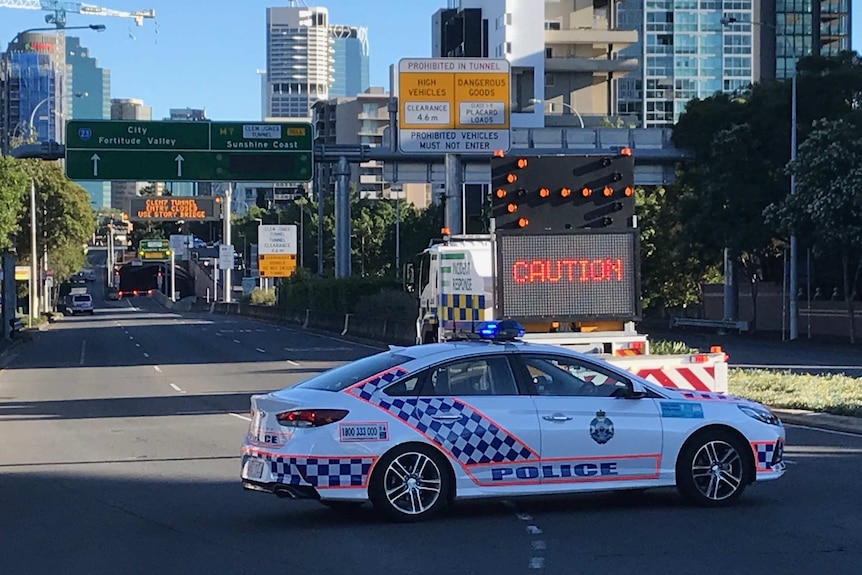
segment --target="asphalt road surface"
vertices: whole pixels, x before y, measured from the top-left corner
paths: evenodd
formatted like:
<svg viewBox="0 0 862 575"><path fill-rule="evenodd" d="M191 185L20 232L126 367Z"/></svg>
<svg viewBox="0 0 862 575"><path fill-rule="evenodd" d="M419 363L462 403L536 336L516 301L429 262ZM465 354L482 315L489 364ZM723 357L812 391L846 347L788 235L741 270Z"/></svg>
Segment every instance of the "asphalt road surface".
<svg viewBox="0 0 862 575"><path fill-rule="evenodd" d="M789 472L781 481L754 486L735 508L705 510L683 506L673 489L638 495L584 495L546 499L461 503L441 519L412 526L383 523L368 506L346 516L311 501L288 501L240 489L238 449L247 427L248 395L293 384L315 372L373 351L353 343L232 317L168 313L146 298L117 302L101 302L94 317L68 318L8 354L0 378L0 573L131 574L212 573L395 574L637 573L642 574L857 573L862 562L862 497L857 482L862 473L862 437L797 428L788 429Z"/></svg>

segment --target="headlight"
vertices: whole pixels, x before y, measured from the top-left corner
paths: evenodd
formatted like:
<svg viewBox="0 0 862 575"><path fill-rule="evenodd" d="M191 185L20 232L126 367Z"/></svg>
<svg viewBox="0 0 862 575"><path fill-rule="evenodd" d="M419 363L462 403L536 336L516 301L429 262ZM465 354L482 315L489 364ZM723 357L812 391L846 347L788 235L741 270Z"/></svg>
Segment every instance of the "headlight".
<svg viewBox="0 0 862 575"><path fill-rule="evenodd" d="M745 414L766 424L780 426L781 422L779 418L768 409L762 406L746 405L738 405L738 408Z"/></svg>

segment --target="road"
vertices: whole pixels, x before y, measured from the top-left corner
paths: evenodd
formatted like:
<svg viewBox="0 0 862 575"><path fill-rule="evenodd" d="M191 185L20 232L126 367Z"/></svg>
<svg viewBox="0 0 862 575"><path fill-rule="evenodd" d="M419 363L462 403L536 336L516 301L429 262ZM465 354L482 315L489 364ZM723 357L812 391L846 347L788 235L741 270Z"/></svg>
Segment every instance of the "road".
<svg viewBox="0 0 862 575"><path fill-rule="evenodd" d="M862 508L857 479L862 473L862 438L799 428L788 429L789 474L777 483L754 486L734 509L708 510L685 507L672 489L637 496L599 495L458 504L448 515L432 522L406 526L384 523L367 507L345 516L311 501L288 501L240 490L238 449L247 427L248 395L293 384L315 372L373 351L357 344L233 317L165 312L147 297L117 302L100 302L95 317L67 318L10 352L0 373L0 573L125 574L215 573L394 574L642 573L646 574L853 573L862 561L862 538L857 527Z"/></svg>

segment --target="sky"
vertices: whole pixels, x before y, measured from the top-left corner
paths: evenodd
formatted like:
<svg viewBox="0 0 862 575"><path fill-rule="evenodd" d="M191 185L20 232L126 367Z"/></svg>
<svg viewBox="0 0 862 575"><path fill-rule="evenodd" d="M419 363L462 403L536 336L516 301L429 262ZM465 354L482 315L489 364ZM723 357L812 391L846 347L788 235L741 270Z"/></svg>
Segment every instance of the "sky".
<svg viewBox="0 0 862 575"><path fill-rule="evenodd" d="M68 15L68 26L98 24L107 25L106 32L68 31L69 35L78 34L102 67L111 69L112 98L138 98L153 107L153 119L167 118L170 108L206 108L209 118L217 120L260 120L260 79L255 71L266 67L265 23L267 7L288 4L262 0L88 0L94 4L121 10L156 9L156 20L147 20L139 29L131 19ZM332 24L368 26L372 85L389 88L389 66L403 57L430 57L431 15L446 4L446 0L308 0L308 4L327 6ZM46 12L0 8L0 43L3 49L19 30L43 26ZM857 14L853 21L853 49L862 53L862 14ZM851 0L857 12L862 2Z"/></svg>
<svg viewBox="0 0 862 575"><path fill-rule="evenodd" d="M266 67L266 8L288 3L269 0L87 0L92 4L119 10L156 9L156 20L146 20L139 29L132 19L69 14L67 26L106 25L108 29L101 33L88 30L68 31L67 35L79 35L99 64L111 72L112 98L138 98L153 107L153 120L164 119L172 108L206 108L208 117L215 120L260 120L260 79L256 71ZM389 66L403 57L429 57L431 52L431 15L446 4L445 0L308 0L306 4L328 7L330 23L365 26L369 31L371 85L389 89ZM45 26L45 12L0 7L0 50L4 50L18 31Z"/></svg>

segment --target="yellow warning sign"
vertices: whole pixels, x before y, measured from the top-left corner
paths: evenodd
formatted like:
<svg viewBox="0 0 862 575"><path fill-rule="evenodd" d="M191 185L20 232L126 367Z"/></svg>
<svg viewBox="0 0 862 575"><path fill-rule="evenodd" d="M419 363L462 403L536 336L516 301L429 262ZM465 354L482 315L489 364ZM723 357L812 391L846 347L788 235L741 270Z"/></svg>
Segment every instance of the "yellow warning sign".
<svg viewBox="0 0 862 575"><path fill-rule="evenodd" d="M289 277L296 271L297 263L295 254L263 254L258 256L258 267L260 277L280 277L284 278Z"/></svg>

